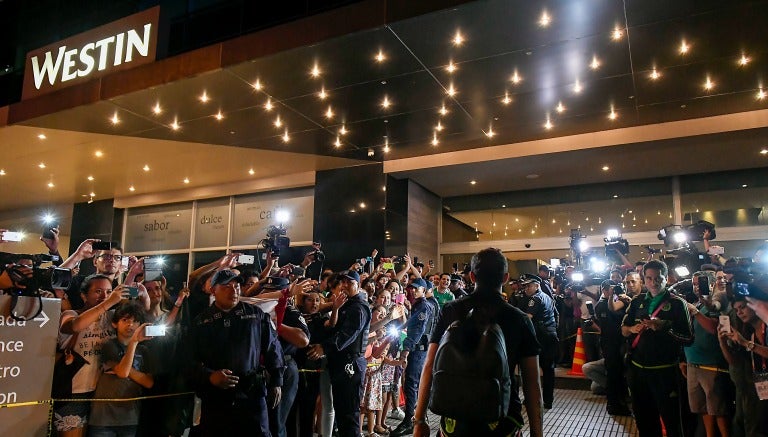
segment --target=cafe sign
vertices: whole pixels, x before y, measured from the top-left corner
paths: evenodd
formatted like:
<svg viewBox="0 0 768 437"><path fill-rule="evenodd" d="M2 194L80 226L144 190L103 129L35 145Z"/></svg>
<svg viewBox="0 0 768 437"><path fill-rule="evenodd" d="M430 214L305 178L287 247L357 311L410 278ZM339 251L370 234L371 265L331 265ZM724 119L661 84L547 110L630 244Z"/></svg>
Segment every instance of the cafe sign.
<svg viewBox="0 0 768 437"><path fill-rule="evenodd" d="M31 98L114 72L131 68L154 61L156 54L159 14L160 7L155 7L124 18L44 47L29 52L26 58L22 99Z"/></svg>

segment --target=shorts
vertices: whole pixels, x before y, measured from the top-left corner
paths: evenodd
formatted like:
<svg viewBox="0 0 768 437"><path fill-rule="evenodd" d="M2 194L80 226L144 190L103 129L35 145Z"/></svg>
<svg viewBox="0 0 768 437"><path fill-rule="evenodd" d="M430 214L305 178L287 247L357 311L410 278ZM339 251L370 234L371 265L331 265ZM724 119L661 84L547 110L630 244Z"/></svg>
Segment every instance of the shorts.
<svg viewBox="0 0 768 437"><path fill-rule="evenodd" d="M91 404L90 399L94 397L94 392L72 394L71 399L83 399L86 401L76 402L55 402L53 409L53 425L55 430L60 432L83 428L87 425Z"/></svg>
<svg viewBox="0 0 768 437"><path fill-rule="evenodd" d="M712 370L703 369L689 364L687 367L687 388L691 413L704 414L715 416L728 416L732 413L729 401L732 398L733 390L732 384L728 373ZM714 369L717 366L710 366Z"/></svg>

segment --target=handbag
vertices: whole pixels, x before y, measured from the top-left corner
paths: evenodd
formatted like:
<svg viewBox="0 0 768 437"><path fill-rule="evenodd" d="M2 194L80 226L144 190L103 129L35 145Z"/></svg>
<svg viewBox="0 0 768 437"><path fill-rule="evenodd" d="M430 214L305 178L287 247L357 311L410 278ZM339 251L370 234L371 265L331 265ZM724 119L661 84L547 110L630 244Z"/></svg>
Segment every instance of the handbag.
<svg viewBox="0 0 768 437"><path fill-rule="evenodd" d="M54 399L63 399L72 397L72 379L88 361L72 349L76 341L79 334L74 334L62 351L58 352L54 366L53 377L53 381L51 391L51 397Z"/></svg>

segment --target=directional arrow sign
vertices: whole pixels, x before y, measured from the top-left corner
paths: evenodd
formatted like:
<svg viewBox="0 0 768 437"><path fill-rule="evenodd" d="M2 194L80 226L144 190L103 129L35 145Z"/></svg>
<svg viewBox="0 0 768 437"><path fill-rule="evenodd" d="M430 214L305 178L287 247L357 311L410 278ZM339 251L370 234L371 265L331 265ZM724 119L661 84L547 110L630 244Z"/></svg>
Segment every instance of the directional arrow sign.
<svg viewBox="0 0 768 437"><path fill-rule="evenodd" d="M41 328L51 319L46 315L45 311L41 311L40 315L32 320L35 321L41 322L41 323L39 327Z"/></svg>

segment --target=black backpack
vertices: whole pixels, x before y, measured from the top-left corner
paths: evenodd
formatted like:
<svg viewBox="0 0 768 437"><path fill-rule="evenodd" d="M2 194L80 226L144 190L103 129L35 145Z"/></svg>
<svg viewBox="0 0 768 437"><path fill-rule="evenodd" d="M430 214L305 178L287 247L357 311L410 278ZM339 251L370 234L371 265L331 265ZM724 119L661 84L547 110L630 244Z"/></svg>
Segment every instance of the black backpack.
<svg viewBox="0 0 768 437"><path fill-rule="evenodd" d="M433 366L433 376L429 409L436 414L453 419L489 423L495 422L507 415L511 391L511 380L504 335L499 325L483 314L471 309L465 319L453 322L443 335L437 350Z"/></svg>

